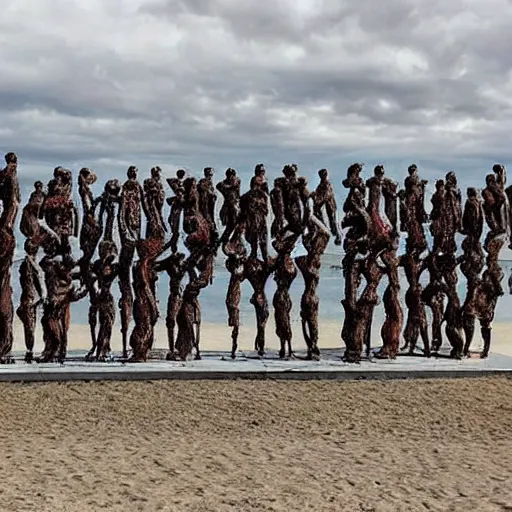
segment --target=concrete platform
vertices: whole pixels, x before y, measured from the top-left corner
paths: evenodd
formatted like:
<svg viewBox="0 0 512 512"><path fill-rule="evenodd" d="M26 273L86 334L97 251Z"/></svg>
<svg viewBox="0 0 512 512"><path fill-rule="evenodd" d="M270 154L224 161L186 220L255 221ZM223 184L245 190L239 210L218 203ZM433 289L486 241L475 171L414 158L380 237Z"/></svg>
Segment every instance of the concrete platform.
<svg viewBox="0 0 512 512"><path fill-rule="evenodd" d="M501 375L512 376L512 357L492 353L489 358L484 360L474 357L458 361L451 360L443 356L429 359L419 356L399 356L395 361L384 361L375 359L365 360L358 364L348 364L341 361L342 349L323 349L321 361L308 361L304 359L306 353L298 353L296 358L281 361L273 352L261 358L252 352L240 353L236 360L232 360L228 352L205 352L201 361L173 362L165 361L165 351L155 351L147 363L126 363L114 360L105 363L84 361L85 352L69 353L69 359L65 363L29 364L23 363L22 354L15 354L16 364L0 366L0 381L7 382L121 380L168 380L179 379L183 380L212 379L261 379L306 380L317 379L342 380L479 377L491 375Z"/></svg>

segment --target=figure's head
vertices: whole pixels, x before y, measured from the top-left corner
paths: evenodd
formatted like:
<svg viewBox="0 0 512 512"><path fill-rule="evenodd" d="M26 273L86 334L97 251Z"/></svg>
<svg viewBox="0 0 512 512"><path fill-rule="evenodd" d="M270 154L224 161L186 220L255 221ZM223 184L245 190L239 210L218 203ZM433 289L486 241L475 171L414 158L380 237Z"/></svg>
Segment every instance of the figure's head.
<svg viewBox="0 0 512 512"><path fill-rule="evenodd" d="M133 179L133 180L137 179L138 170L136 166L130 166L127 171L127 175L128 179Z"/></svg>
<svg viewBox="0 0 512 512"><path fill-rule="evenodd" d="M418 169L416 164L412 164L408 167L408 171L409 175L413 175L413 174L417 173Z"/></svg>
<svg viewBox="0 0 512 512"><path fill-rule="evenodd" d="M104 191L109 194L114 196L118 196L120 193L121 189L121 185L118 179L111 179L106 182L104 187Z"/></svg>
<svg viewBox="0 0 512 512"><path fill-rule="evenodd" d="M152 178L155 179L159 180L160 179L162 170L161 169L159 166L156 166L150 169L152 170L150 171L151 175Z"/></svg>
<svg viewBox="0 0 512 512"><path fill-rule="evenodd" d="M214 169L211 167L206 167L205 169L204 167L203 173L205 178L212 178L214 174Z"/></svg>
<svg viewBox="0 0 512 512"><path fill-rule="evenodd" d="M88 185L92 185L96 182L97 178L96 174L90 169L88 168L82 168L79 172L79 181Z"/></svg>
<svg viewBox="0 0 512 512"><path fill-rule="evenodd" d="M374 169L374 175L377 177L383 177L384 175L384 166L382 165L377 165Z"/></svg>
<svg viewBox="0 0 512 512"><path fill-rule="evenodd" d="M445 183L443 179L438 179L435 184L435 187L437 191L441 191L444 189L445 185Z"/></svg>
<svg viewBox="0 0 512 512"><path fill-rule="evenodd" d="M104 262L110 262L114 261L117 256L118 252L117 247L113 241L107 240L103 240L99 246L99 255L100 259Z"/></svg>
<svg viewBox="0 0 512 512"><path fill-rule="evenodd" d="M13 152L8 152L4 157L8 168L13 169L17 167L18 160L17 159L17 155Z"/></svg>
<svg viewBox="0 0 512 512"><path fill-rule="evenodd" d="M297 166L293 164L289 164L284 167L282 171L285 177L289 179L295 177L297 173Z"/></svg>
<svg viewBox="0 0 512 512"><path fill-rule="evenodd" d="M445 176L446 184L450 186L455 187L457 186L457 179L455 174L453 171L449 171Z"/></svg>
<svg viewBox="0 0 512 512"><path fill-rule="evenodd" d="M505 169L503 164L494 164L492 169L494 173L498 174L502 174L504 170Z"/></svg>
<svg viewBox="0 0 512 512"><path fill-rule="evenodd" d="M40 241L35 237L30 237L32 238L27 238L24 243L24 249L27 255L35 257L38 251Z"/></svg>
<svg viewBox="0 0 512 512"><path fill-rule="evenodd" d="M43 190L43 186L44 186L42 182L38 180L34 184L34 188L36 192L41 192Z"/></svg>
<svg viewBox="0 0 512 512"><path fill-rule="evenodd" d="M478 194L477 191L477 189L473 187L468 187L467 190L467 196L469 199L476 198Z"/></svg>
<svg viewBox="0 0 512 512"><path fill-rule="evenodd" d="M225 174L226 178L231 179L235 177L236 175L236 170L232 168L228 168L225 172Z"/></svg>
<svg viewBox="0 0 512 512"><path fill-rule="evenodd" d="M260 163L255 166L254 173L255 176L264 176L266 172L266 170L264 164Z"/></svg>
<svg viewBox="0 0 512 512"><path fill-rule="evenodd" d="M186 174L185 170L181 169L180 169L176 171L176 174L177 178L181 180L184 179L184 178Z"/></svg>
<svg viewBox="0 0 512 512"><path fill-rule="evenodd" d="M326 169L321 169L318 171L318 175L321 181L324 181L328 179L328 170Z"/></svg>
<svg viewBox="0 0 512 512"><path fill-rule="evenodd" d="M305 177L301 176L302 177L298 177L297 182L301 190L305 189L307 187L308 183L307 179Z"/></svg>
<svg viewBox="0 0 512 512"><path fill-rule="evenodd" d="M196 179L193 177L188 177L183 181L183 185L186 191L189 191L196 187L197 183Z"/></svg>
<svg viewBox="0 0 512 512"><path fill-rule="evenodd" d="M486 185L488 186L492 186L496 185L497 181L496 180L496 176L493 174L488 174L486 177Z"/></svg>
<svg viewBox="0 0 512 512"><path fill-rule="evenodd" d="M263 187L265 182L264 177L260 175L261 176L256 176L251 179L251 189L254 190L261 190Z"/></svg>

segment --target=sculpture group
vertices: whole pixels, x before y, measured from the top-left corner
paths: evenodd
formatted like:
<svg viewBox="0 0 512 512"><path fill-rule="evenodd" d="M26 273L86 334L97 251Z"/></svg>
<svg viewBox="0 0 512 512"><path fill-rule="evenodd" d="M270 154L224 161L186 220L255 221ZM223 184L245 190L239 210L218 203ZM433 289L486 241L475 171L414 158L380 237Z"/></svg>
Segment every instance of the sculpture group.
<svg viewBox="0 0 512 512"><path fill-rule="evenodd" d="M117 309L120 314L123 359L134 362L146 361L155 342L154 330L160 315L156 292L160 272L169 274L169 291L166 315L169 359L200 358L201 310L199 293L213 282L215 258L222 250L230 277L226 299L232 358L236 357L239 336L241 286L244 281L250 283L256 320L255 349L261 357L265 352L265 331L270 312L265 285L272 276L277 286L272 301L281 358L293 356L290 287L300 272L304 285L299 308L308 359L319 359L318 287L322 257L331 239L341 246L343 233L344 318L341 336L345 346L343 360L354 363L371 354L371 332L375 308L382 299L385 316L380 332L382 344L375 357L394 359L399 353L416 354L419 337L424 357L438 353L446 338L452 358L459 359L469 354L478 319L484 344L481 358L489 355L493 318L504 275L497 260L511 229L512 186L506 188L506 168L496 163L479 197L478 190L468 187L465 205L453 171L436 182L430 215L425 210L427 180L422 180L415 164L410 166L402 189L386 175L380 164L365 182L362 164L351 164L342 183L348 192L339 224L334 191L326 168L318 172L319 183L312 191L294 163L285 166L270 188L263 163L256 166L247 192L241 194L241 181L234 169L227 169L224 178L215 185L213 168L206 168L200 181L180 169L167 181L171 195L167 200L160 167L154 167L141 185L136 166L128 168L126 181L108 180L99 196L93 190L98 176L90 169L82 168L77 177L81 216L72 199L73 183L72 171L57 166L46 188L38 180L18 220L24 243L25 257L19 268L21 296L16 312L24 327L27 362L64 362L66 355L71 303L88 297L91 347L86 359L104 361L111 357L111 337ZM6 166L0 173L0 363L12 362L14 308L11 283L15 241L14 228L21 202L15 153L5 155ZM44 349L38 357L34 356L35 330L40 307ZM458 268L467 280L467 291L463 303L458 292ZM78 238L82 257L74 260L69 239ZM401 303L400 271L404 272L408 285ZM406 237L406 254L398 255L400 233ZM115 282L119 284L120 298L117 307L111 290ZM293 252L300 240L307 253L293 258ZM222 199L219 226L215 216L217 200ZM163 214L165 202L171 207L167 223ZM381 298L378 292L382 279L387 283ZM182 234L187 254L178 250ZM432 244L429 248L425 229L430 229ZM457 233L464 237L458 254ZM482 244L485 223L489 230Z"/></svg>

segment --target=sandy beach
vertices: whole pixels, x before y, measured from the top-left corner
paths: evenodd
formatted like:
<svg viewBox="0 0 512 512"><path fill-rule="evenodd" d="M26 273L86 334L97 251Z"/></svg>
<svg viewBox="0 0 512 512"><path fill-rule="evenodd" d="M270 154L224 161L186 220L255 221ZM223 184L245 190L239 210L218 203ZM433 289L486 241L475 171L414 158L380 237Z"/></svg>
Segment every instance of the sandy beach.
<svg viewBox="0 0 512 512"><path fill-rule="evenodd" d="M203 322L201 332L201 350L231 351L231 330L226 324ZM512 356L512 343L510 335L512 331L512 324L507 322L496 322L493 327L492 352ZM319 348L333 348L345 346L340 337L342 319L338 322L326 320L321 320L319 335ZM74 323L70 325L68 350L88 350L91 345L89 329L88 325ZM250 320L241 324L239 339L239 350L254 350L255 325ZM279 340L275 333L275 323L272 315L268 322L266 332L266 345L269 351L278 351L280 345ZM155 330L155 348L167 349L167 334L164 322L160 320ZM22 323L16 317L14 325L14 332L15 338L14 351L25 351ZM306 346L302 334L300 321L296 320L292 322L294 338L293 347L297 350L305 350ZM115 325L112 337L112 349L119 352L122 346L121 335L118 325ZM43 348L41 325L37 325L35 353L40 353ZM372 331L373 346L380 346L380 324L376 323ZM477 351L481 345L481 337L477 324L472 349Z"/></svg>
<svg viewBox="0 0 512 512"><path fill-rule="evenodd" d="M409 511L512 511L512 444L509 437L512 420L512 382L502 378L495 379L373 382L131 382L1 385L0 417L2 421L0 471L0 511L193 511Z"/></svg>

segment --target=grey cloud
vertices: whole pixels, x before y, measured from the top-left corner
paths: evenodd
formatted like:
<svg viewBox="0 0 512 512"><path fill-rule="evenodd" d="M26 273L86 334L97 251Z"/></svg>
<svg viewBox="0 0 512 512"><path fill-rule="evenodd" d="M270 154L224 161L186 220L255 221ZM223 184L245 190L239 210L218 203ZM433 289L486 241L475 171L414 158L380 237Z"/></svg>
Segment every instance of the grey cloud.
<svg viewBox="0 0 512 512"><path fill-rule="evenodd" d="M4 148L17 150L30 172L48 173L56 164L97 167L121 176L130 161L141 168L160 162L172 169L181 165L200 170L209 163L219 168L237 163L245 174L261 159L276 171L287 161L302 162L309 174L324 166L344 172L351 159L361 156L367 161L400 162L392 167L403 170L412 161L429 161L425 172L442 170L464 156L466 172L481 175L481 162L510 160L511 57L506 44L512 15L510 2L490 0L487 8L477 1L417 2L410 0L371 1L289 0L250 2L230 0L125 1L113 6L69 1L56 10L51 0L40 0L32 11L13 1L0 21L0 56L4 63L0 91L1 134Z"/></svg>

